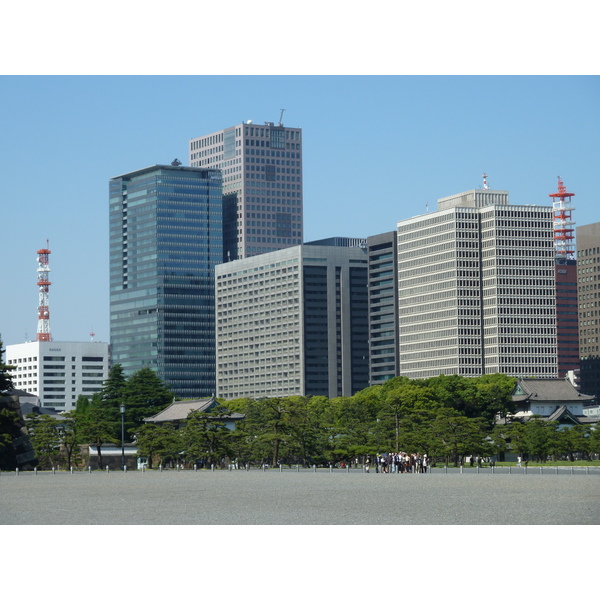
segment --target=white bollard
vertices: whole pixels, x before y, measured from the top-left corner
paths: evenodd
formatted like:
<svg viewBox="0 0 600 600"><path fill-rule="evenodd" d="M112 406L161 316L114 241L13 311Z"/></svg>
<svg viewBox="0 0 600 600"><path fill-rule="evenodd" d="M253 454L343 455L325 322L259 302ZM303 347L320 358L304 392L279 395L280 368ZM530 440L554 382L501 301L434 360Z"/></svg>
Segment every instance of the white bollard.
<svg viewBox="0 0 600 600"><path fill-rule="evenodd" d="M55 467L52 467L52 472L54 476L55 474Z"/></svg>
<svg viewBox="0 0 600 600"><path fill-rule="evenodd" d="M73 474L73 466L71 466L70 469L70 473Z"/></svg>
<svg viewBox="0 0 600 600"><path fill-rule="evenodd" d="M88 466L88 471L90 475L92 471L91 466Z"/></svg>
<svg viewBox="0 0 600 600"><path fill-rule="evenodd" d="M19 474L19 469L17 466L16 471L16 476L20 475Z"/></svg>
<svg viewBox="0 0 600 600"><path fill-rule="evenodd" d="M123 468L125 474L127 471L127 465L124 465L124 470Z"/></svg>
<svg viewBox="0 0 600 600"><path fill-rule="evenodd" d="M107 474L109 471L109 467L107 464L106 469Z"/></svg>
<svg viewBox="0 0 600 600"><path fill-rule="evenodd" d="M37 475L37 467L35 467L34 470L34 474Z"/></svg>

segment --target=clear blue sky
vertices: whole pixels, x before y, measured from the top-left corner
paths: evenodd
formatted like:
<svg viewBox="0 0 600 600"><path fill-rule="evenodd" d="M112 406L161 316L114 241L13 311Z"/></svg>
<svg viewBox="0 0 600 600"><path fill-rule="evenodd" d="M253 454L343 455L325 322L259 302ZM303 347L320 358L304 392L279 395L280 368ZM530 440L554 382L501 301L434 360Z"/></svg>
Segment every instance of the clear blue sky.
<svg viewBox="0 0 600 600"><path fill-rule="evenodd" d="M0 139L2 223L1 247L3 292L0 297L0 333L6 345L35 338L37 323L36 252L50 241L51 256L50 299L52 335L58 341L87 340L92 329L99 341L109 341L108 248L108 179L119 174L155 164L169 164L175 157L188 164L187 143L190 138L250 120L277 122L284 107L283 124L303 128L305 242L329 236L366 236L393 230L397 221L435 209L437 198L482 186L482 173L486 171L490 188L508 190L512 204L549 204L560 174L574 199L576 225L600 221L598 184L600 125L600 78L583 76L73 76L0 76L1 120Z"/></svg>

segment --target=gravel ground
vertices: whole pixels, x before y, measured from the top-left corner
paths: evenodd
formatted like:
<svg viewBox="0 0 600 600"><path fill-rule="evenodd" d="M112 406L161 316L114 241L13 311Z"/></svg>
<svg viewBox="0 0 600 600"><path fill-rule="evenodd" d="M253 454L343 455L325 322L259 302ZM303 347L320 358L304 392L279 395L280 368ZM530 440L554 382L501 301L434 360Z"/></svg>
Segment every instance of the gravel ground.
<svg viewBox="0 0 600 600"><path fill-rule="evenodd" d="M359 470L303 471L274 469L265 471L198 471L58 473L2 473L0 477L0 524L63 525L291 525L529 525L583 525L600 524L600 475L562 472L558 474L512 473L436 472L424 475L363 473Z"/></svg>

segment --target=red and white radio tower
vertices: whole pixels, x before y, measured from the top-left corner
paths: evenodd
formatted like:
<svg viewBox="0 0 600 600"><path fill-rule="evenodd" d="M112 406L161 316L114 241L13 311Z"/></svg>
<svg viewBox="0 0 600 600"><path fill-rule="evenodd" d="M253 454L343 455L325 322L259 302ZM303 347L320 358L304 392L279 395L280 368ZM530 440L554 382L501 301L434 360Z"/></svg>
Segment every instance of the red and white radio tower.
<svg viewBox="0 0 600 600"><path fill-rule="evenodd" d="M559 175L558 180L558 193L548 194L553 199L554 221L554 243L556 258L562 262L575 259L574 240L574 223L572 220L572 208L570 198L576 194L567 192L562 180Z"/></svg>
<svg viewBox="0 0 600 600"><path fill-rule="evenodd" d="M38 281L37 283L39 292L38 313L38 324L36 341L51 341L49 305L48 298L49 287L51 284L48 278L50 270L49 265L49 254L52 252L48 249L42 249L37 252L38 256L37 261L39 265L37 270L38 276Z"/></svg>

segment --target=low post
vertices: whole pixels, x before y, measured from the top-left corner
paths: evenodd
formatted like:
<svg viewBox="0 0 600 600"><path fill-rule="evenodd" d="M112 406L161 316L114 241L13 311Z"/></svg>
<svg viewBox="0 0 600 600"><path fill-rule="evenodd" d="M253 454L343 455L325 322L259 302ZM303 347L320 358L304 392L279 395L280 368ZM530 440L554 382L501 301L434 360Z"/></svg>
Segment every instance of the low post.
<svg viewBox="0 0 600 600"><path fill-rule="evenodd" d="M589 466L586 466L586 474L589 474Z"/></svg>
<svg viewBox="0 0 600 600"><path fill-rule="evenodd" d="M194 472L197 472L197 464L194 464Z"/></svg>
<svg viewBox="0 0 600 600"><path fill-rule="evenodd" d="M332 473L333 471L333 467L331 464L329 467L329 472Z"/></svg>
<svg viewBox="0 0 600 600"><path fill-rule="evenodd" d="M525 466L524 469L524 474L528 473L527 472L527 466Z"/></svg>
<svg viewBox="0 0 600 600"><path fill-rule="evenodd" d="M511 468L510 464L508 468L509 470L509 474L511 474Z"/></svg>
<svg viewBox="0 0 600 600"><path fill-rule="evenodd" d="M460 465L460 472L462 475L463 471L463 465Z"/></svg>
<svg viewBox="0 0 600 600"><path fill-rule="evenodd" d="M159 466L159 472L162 472L162 462Z"/></svg>
<svg viewBox="0 0 600 600"><path fill-rule="evenodd" d="M280 463L279 467L279 471L282 472L282 464Z"/></svg>
<svg viewBox="0 0 600 600"><path fill-rule="evenodd" d="M313 464L313 472L317 473L316 472L316 465Z"/></svg>
<svg viewBox="0 0 600 600"><path fill-rule="evenodd" d="M574 469L571 465L570 470L571 470L571 474L574 474Z"/></svg>
<svg viewBox="0 0 600 600"><path fill-rule="evenodd" d="M52 472L54 476L55 474L55 467L52 467Z"/></svg>
<svg viewBox="0 0 600 600"><path fill-rule="evenodd" d="M543 468L544 467L540 466L540 474L543 474Z"/></svg>
<svg viewBox="0 0 600 600"><path fill-rule="evenodd" d="M16 476L20 475L19 474L19 469L17 466L16 471Z"/></svg>
<svg viewBox="0 0 600 600"><path fill-rule="evenodd" d="M35 467L34 470L34 474L37 475L37 467Z"/></svg>
<svg viewBox="0 0 600 600"><path fill-rule="evenodd" d="M248 473L249 469L249 463L246 463L246 470Z"/></svg>
<svg viewBox="0 0 600 600"><path fill-rule="evenodd" d="M448 468L446 464L444 467L444 472L447 473L447 470Z"/></svg>
<svg viewBox="0 0 600 600"><path fill-rule="evenodd" d="M346 468L346 472L349 473L349 467L347 464Z"/></svg>
<svg viewBox="0 0 600 600"><path fill-rule="evenodd" d="M109 471L109 467L107 464L106 469L107 474Z"/></svg>
<svg viewBox="0 0 600 600"><path fill-rule="evenodd" d="M211 472L214 472L214 464L211 464Z"/></svg>
<svg viewBox="0 0 600 600"><path fill-rule="evenodd" d="M300 470L300 466L301 465L297 464L297 472L301 471Z"/></svg>
<svg viewBox="0 0 600 600"><path fill-rule="evenodd" d="M71 466L70 468L70 472L72 475L74 471L73 470L73 466Z"/></svg>
<svg viewBox="0 0 600 600"><path fill-rule="evenodd" d="M88 471L90 475L92 471L92 470L91 466L88 466Z"/></svg>
<svg viewBox="0 0 600 600"><path fill-rule="evenodd" d="M558 474L558 468L559 467L555 466L555 474Z"/></svg>
<svg viewBox="0 0 600 600"><path fill-rule="evenodd" d="M123 470L125 474L127 471L127 466L126 463L123 467Z"/></svg>
<svg viewBox="0 0 600 600"><path fill-rule="evenodd" d="M476 472L479 473L479 465L477 465L476 468Z"/></svg>

